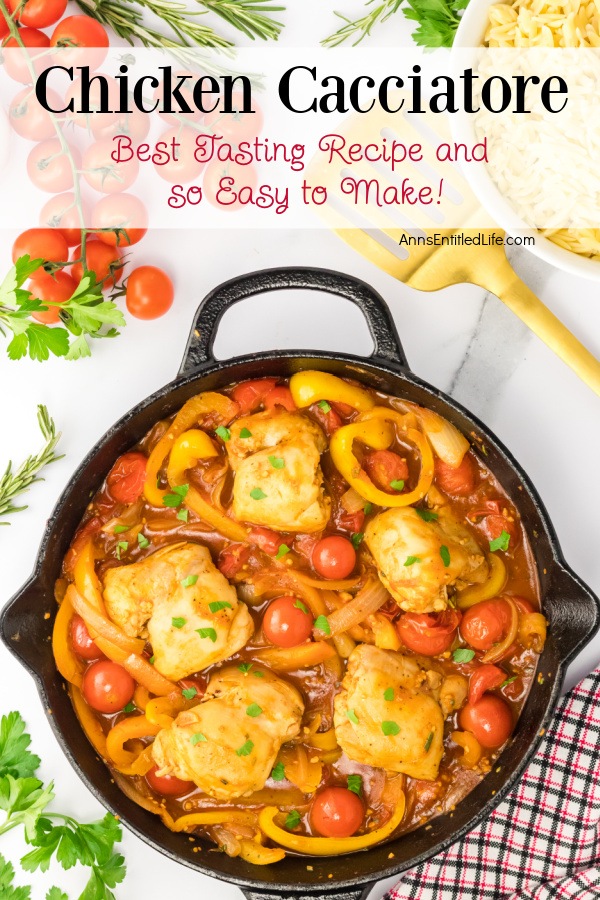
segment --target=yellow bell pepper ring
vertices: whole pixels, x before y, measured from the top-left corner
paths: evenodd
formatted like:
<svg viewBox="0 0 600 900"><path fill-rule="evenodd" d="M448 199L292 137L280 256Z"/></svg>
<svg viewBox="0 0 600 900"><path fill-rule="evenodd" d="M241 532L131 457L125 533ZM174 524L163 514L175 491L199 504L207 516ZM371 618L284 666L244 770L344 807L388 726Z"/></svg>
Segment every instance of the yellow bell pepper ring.
<svg viewBox="0 0 600 900"><path fill-rule="evenodd" d="M218 451L209 436L203 431L199 429L192 429L185 432L176 439L170 453L167 471L167 479L170 485L178 487L184 480L184 475L186 470L193 467L199 459L209 458L218 456Z"/></svg>
<svg viewBox="0 0 600 900"><path fill-rule="evenodd" d="M341 855L368 848L385 840L392 835L401 823L405 812L405 795L401 793L396 807L390 819L382 826L366 834L343 838L310 837L292 833L285 830L276 825L274 820L279 811L276 807L266 807L259 813L259 826L268 838L286 848L303 854L315 856L328 856Z"/></svg>
<svg viewBox="0 0 600 900"><path fill-rule="evenodd" d="M498 553L491 553L486 556L489 564L489 576L483 584L474 584L469 586L458 592L457 597L457 605L459 609L465 610L485 600L498 596L503 590L507 580L507 572L505 564Z"/></svg>
<svg viewBox="0 0 600 900"><path fill-rule="evenodd" d="M304 408L322 400L344 403L361 412L371 409L374 405L374 401L369 393L365 390L329 373L311 370L293 374L288 385L297 408Z"/></svg>

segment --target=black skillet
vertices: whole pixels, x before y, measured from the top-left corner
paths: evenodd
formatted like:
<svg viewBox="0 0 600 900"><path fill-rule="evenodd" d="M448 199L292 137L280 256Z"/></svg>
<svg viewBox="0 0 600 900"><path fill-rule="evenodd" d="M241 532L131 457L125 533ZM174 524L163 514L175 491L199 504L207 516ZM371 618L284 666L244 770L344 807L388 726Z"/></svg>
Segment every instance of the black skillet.
<svg viewBox="0 0 600 900"><path fill-rule="evenodd" d="M143 840L173 860L240 887L248 900L290 900L309 895L315 900L358 900L367 896L373 883L411 868L444 849L486 817L518 780L556 706L567 661L594 635L600 623L600 602L565 564L556 536L542 503L526 475L507 450L486 427L453 400L422 381L410 371L389 310L380 296L363 282L327 269L285 268L258 272L230 280L210 293L200 305L177 378L133 409L111 428L79 466L48 522L32 577L6 607L0 620L5 644L34 677L53 730L65 754L93 794ZM544 612L550 622L549 637L537 670L545 676L534 683L515 731L493 771L449 814L442 815L404 837L362 853L321 859L289 856L277 865L258 868L219 852L210 852L206 842L198 853L185 835L172 833L153 815L132 802L117 787L80 728L62 680L55 667L50 642L54 614L53 585L60 572L61 562L88 502L119 455L136 443L156 421L178 410L188 398L202 390L214 390L240 380L270 375L283 377L308 367L358 379L373 388L425 405L445 416L470 438L477 452L485 452L485 462L499 479L520 512L531 543L540 576ZM217 328L225 311L239 301L271 290L314 289L341 296L357 305L367 320L375 348L370 358L313 351L272 351L216 362L212 350Z"/></svg>

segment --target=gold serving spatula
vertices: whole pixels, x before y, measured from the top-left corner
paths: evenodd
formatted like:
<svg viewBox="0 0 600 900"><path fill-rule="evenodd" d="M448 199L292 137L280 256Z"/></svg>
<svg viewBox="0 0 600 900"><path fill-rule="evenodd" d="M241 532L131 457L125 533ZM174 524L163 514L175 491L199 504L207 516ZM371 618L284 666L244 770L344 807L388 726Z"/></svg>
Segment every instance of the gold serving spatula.
<svg viewBox="0 0 600 900"><path fill-rule="evenodd" d="M539 299L516 274L505 255L503 240L483 246L436 246L399 244L404 236L427 236L442 232L448 235L473 235L482 233L502 239L505 233L492 223L457 166L446 163L443 172L436 172L423 163L407 164L399 175L383 164L363 161L333 171L322 153L312 160L306 175L312 182L328 186L329 203L314 208L348 244L376 265L407 285L422 291L435 291L458 283L473 283L495 294L596 393L600 396L600 362ZM337 133L345 137L348 145L387 138L388 143L395 139L408 145L416 141L423 145L450 139L450 135L440 135L440 122L424 117L415 126L415 116L389 115L379 108L364 116L353 115L336 128ZM342 175L358 179L377 179L382 192L386 187L399 187L408 171L415 187L436 184L443 175L442 203L429 207L396 207L354 204L354 198L340 189ZM452 205L454 228L445 228L443 224ZM482 222L488 225L487 231L480 227Z"/></svg>

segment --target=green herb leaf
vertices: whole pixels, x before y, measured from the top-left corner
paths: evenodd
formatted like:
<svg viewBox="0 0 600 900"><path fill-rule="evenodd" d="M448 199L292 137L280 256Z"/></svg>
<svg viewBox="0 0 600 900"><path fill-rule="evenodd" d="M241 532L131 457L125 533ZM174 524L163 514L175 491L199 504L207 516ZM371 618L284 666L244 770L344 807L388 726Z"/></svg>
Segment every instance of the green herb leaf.
<svg viewBox="0 0 600 900"><path fill-rule="evenodd" d="M130 530L132 526L128 525L116 525L113 530L114 534L118 534L126 532Z"/></svg>
<svg viewBox="0 0 600 900"><path fill-rule="evenodd" d="M194 687L191 687L182 689L182 695L186 700L190 700L194 698L198 693L197 689Z"/></svg>
<svg viewBox="0 0 600 900"><path fill-rule="evenodd" d="M155 655L153 654L149 659L149 664L154 665L155 661Z"/></svg>
<svg viewBox="0 0 600 900"><path fill-rule="evenodd" d="M208 628L200 628L195 630L199 633L200 637L204 639L210 639L215 644L217 640L217 633L215 629L210 627Z"/></svg>
<svg viewBox="0 0 600 900"><path fill-rule="evenodd" d="M69 900L68 895L61 890L57 887L53 886L47 892L45 900Z"/></svg>
<svg viewBox="0 0 600 900"><path fill-rule="evenodd" d="M179 520L187 523L188 521L189 514L189 510L187 509L181 509L176 513L176 518Z"/></svg>
<svg viewBox="0 0 600 900"><path fill-rule="evenodd" d="M193 586L197 583L199 576L196 574L192 574L187 576L180 582L182 586L186 588L192 586Z"/></svg>
<svg viewBox="0 0 600 900"><path fill-rule="evenodd" d="M323 400L319 401L317 405L323 412L328 413L331 411L331 406L327 401L323 399Z"/></svg>
<svg viewBox="0 0 600 900"><path fill-rule="evenodd" d="M28 750L31 743L31 738L25 730L25 723L19 712L10 712L0 720L0 777L11 775L16 778L25 778L33 776L40 764L40 758Z"/></svg>
<svg viewBox="0 0 600 900"><path fill-rule="evenodd" d="M238 665L238 670L245 674L248 674L253 667L254 663L249 663L245 662L247 663L242 663Z"/></svg>
<svg viewBox="0 0 600 900"><path fill-rule="evenodd" d="M281 469L285 467L285 461L283 458L274 456L269 454L268 459L272 467L276 469Z"/></svg>
<svg viewBox="0 0 600 900"><path fill-rule="evenodd" d="M254 677L262 678L264 677L264 673L263 672L259 670L256 670L252 673Z"/></svg>
<svg viewBox="0 0 600 900"><path fill-rule="evenodd" d="M354 709L347 709L346 713L347 717L353 724L358 725L359 721Z"/></svg>
<svg viewBox="0 0 600 900"><path fill-rule="evenodd" d="M441 545L440 550L440 556L443 562L445 567L449 567L451 560L450 553L448 547L445 545Z"/></svg>
<svg viewBox="0 0 600 900"><path fill-rule="evenodd" d="M277 782L281 781L285 779L285 771L284 764L280 761L278 761L271 771L271 778Z"/></svg>
<svg viewBox="0 0 600 900"><path fill-rule="evenodd" d="M356 550L364 539L364 533L355 533L351 535L351 542Z"/></svg>
<svg viewBox="0 0 600 900"><path fill-rule="evenodd" d="M499 685L499 688L503 688L516 681L517 677L518 676L513 676L508 678Z"/></svg>
<svg viewBox="0 0 600 900"><path fill-rule="evenodd" d="M190 743L194 746L201 742L206 742L207 740L206 736L201 733L194 733L190 739Z"/></svg>
<svg viewBox="0 0 600 900"><path fill-rule="evenodd" d="M175 628L180 629L185 625L187 620L185 618L181 617L173 617L172 620L172 626Z"/></svg>
<svg viewBox="0 0 600 900"><path fill-rule="evenodd" d="M383 695L385 700L389 702L394 700L394 689L390 687L385 690Z"/></svg>
<svg viewBox="0 0 600 900"><path fill-rule="evenodd" d="M301 816L297 810L291 810L287 815L285 821L285 827L289 830L293 830L300 824L301 820Z"/></svg>
<svg viewBox="0 0 600 900"><path fill-rule="evenodd" d="M429 734L427 739L424 745L425 752L427 752L430 750L434 736L434 732L432 730Z"/></svg>
<svg viewBox="0 0 600 900"><path fill-rule="evenodd" d="M362 792L362 777L357 774L350 774L347 778L347 786L350 791L360 796Z"/></svg>
<svg viewBox="0 0 600 900"><path fill-rule="evenodd" d="M233 609L232 605L227 601L213 601L209 603L209 609L212 614L216 613L224 609Z"/></svg>
<svg viewBox="0 0 600 900"><path fill-rule="evenodd" d="M250 490L250 497L255 500L261 500L267 497L266 493L263 492L261 488L257 487Z"/></svg>
<svg viewBox="0 0 600 900"><path fill-rule="evenodd" d="M262 714L263 710L258 704L252 703L247 707L246 712L247 715L252 718L255 718Z"/></svg>
<svg viewBox="0 0 600 900"><path fill-rule="evenodd" d="M381 724L381 729L384 735L389 736L395 736L399 734L400 728L398 724L394 721L385 720Z"/></svg>
<svg viewBox="0 0 600 900"><path fill-rule="evenodd" d="M405 481L401 479L397 479L390 482L390 487L394 490L399 492L403 490L405 485Z"/></svg>
<svg viewBox="0 0 600 900"><path fill-rule="evenodd" d="M15 874L13 865L0 854L0 897L4 900L30 900L31 890L30 886L21 886L17 887L13 885Z"/></svg>
<svg viewBox="0 0 600 900"><path fill-rule="evenodd" d="M428 509L423 508L415 508L415 512L419 515L422 520L426 522L430 522L438 520L439 516L438 514Z"/></svg>
<svg viewBox="0 0 600 900"><path fill-rule="evenodd" d="M149 545L150 543L148 539L140 532L137 536L137 540L140 548L142 549L146 549Z"/></svg>
<svg viewBox="0 0 600 900"><path fill-rule="evenodd" d="M500 535L496 538L489 541L490 552L502 551L505 552L508 550L510 541L510 535L507 531L503 530Z"/></svg>
<svg viewBox="0 0 600 900"><path fill-rule="evenodd" d="M129 702L123 709L124 713L130 714L136 711L136 707L134 703L133 702Z"/></svg>
<svg viewBox="0 0 600 900"><path fill-rule="evenodd" d="M242 746L235 751L237 756L242 757L250 755L254 747L254 744L249 738Z"/></svg>
<svg viewBox="0 0 600 900"><path fill-rule="evenodd" d="M279 548L275 557L275 559L280 559L288 553L290 552L290 548L285 543L281 543L283 544L280 544Z"/></svg>
<svg viewBox="0 0 600 900"><path fill-rule="evenodd" d="M460 663L468 663L473 659L475 655L475 651L471 649L465 648L458 648L453 652L452 657L455 662Z"/></svg>
<svg viewBox="0 0 600 900"><path fill-rule="evenodd" d="M373 504L371 503L367 503L364 508L364 513L366 516L370 515L373 509Z"/></svg>
<svg viewBox="0 0 600 900"><path fill-rule="evenodd" d="M419 562L421 562L421 558L417 556L408 556L405 561L404 563L404 567L408 567L413 565Z"/></svg>
<svg viewBox="0 0 600 900"><path fill-rule="evenodd" d="M314 623L314 628L319 631L325 634L329 635L331 632L330 626L327 617L324 615L319 615Z"/></svg>
<svg viewBox="0 0 600 900"><path fill-rule="evenodd" d="M162 500L164 506L172 508L177 508L181 506L189 490L189 484L185 484L183 485L172 487L172 492L165 495Z"/></svg>
<svg viewBox="0 0 600 900"><path fill-rule="evenodd" d="M218 426L215 430L216 435L218 436L225 442L229 441L231 437L231 433L229 429L223 426Z"/></svg>
<svg viewBox="0 0 600 900"><path fill-rule="evenodd" d="M309 611L307 607L301 600L297 599L296 599L294 603L294 607L299 609L304 613L309 615Z"/></svg>
<svg viewBox="0 0 600 900"><path fill-rule="evenodd" d="M116 545L115 557L120 561L123 552L127 551L129 546L127 541L119 541Z"/></svg>
<svg viewBox="0 0 600 900"><path fill-rule="evenodd" d="M246 439L252 437L252 434L247 427L243 427L240 431L239 437L242 439Z"/></svg>

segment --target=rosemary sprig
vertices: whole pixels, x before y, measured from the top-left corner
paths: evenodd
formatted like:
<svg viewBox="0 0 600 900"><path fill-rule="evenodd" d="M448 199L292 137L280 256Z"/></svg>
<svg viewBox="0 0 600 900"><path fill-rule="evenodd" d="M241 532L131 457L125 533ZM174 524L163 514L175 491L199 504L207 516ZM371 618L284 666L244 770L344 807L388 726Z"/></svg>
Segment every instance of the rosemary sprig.
<svg viewBox="0 0 600 900"><path fill-rule="evenodd" d="M43 480L38 473L47 465L63 457L53 453L61 436L60 432L56 433L55 424L44 405L38 405L38 423L44 439L46 443L42 450L36 455L28 457L21 465L16 472L12 472L12 462L9 462L0 482L0 517L5 517L13 513L24 510L27 506L15 506L13 500L19 495L27 491L33 483ZM0 521L0 525L7 525L11 523Z"/></svg>
<svg viewBox="0 0 600 900"><path fill-rule="evenodd" d="M376 24L384 22L396 12L404 0L383 0L374 6L375 0L367 0L365 7L371 7L363 16L353 20L340 12L334 13L346 23L339 29L321 42L324 47L335 47L352 38L352 45L355 46L370 35L371 31Z"/></svg>
<svg viewBox="0 0 600 900"><path fill-rule="evenodd" d="M244 33L252 39L256 37L266 40L270 39L277 40L282 29L283 24L271 18L270 13L285 11L284 6L271 6L271 0L198 0L206 9L218 15L238 30Z"/></svg>

